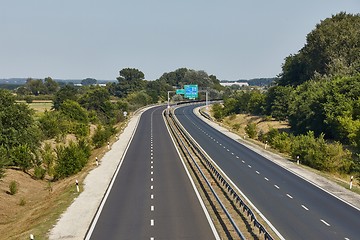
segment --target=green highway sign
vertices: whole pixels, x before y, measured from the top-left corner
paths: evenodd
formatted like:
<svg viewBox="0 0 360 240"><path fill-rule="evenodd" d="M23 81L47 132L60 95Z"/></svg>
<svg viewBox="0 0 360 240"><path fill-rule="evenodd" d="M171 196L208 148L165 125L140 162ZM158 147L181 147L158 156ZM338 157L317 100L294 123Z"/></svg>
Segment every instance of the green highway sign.
<svg viewBox="0 0 360 240"><path fill-rule="evenodd" d="M194 99L198 98L198 85L184 85L185 94L184 97L190 99Z"/></svg>
<svg viewBox="0 0 360 240"><path fill-rule="evenodd" d="M177 89L176 92L176 94L180 95L184 95L185 93L185 89Z"/></svg>

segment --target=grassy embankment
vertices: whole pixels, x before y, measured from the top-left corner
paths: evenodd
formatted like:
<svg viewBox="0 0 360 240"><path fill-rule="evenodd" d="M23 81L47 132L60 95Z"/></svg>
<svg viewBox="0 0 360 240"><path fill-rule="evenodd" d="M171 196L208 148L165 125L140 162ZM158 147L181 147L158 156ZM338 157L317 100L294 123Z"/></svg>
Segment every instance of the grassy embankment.
<svg viewBox="0 0 360 240"><path fill-rule="evenodd" d="M107 145L102 148L93 150L89 161L86 167L79 173L71 177L54 182L48 176L43 180L34 180L30 175L15 169L7 169L4 178L0 180L0 238L12 240L23 239L29 239L29 235L33 234L37 240L43 240L48 239L48 232L53 226L62 214L78 195L74 184L76 179L82 183L89 171L95 167L94 161L95 157L101 159L107 150ZM28 105L35 110L35 116L38 117L47 110L51 110L52 105L52 101L34 101ZM18 192L14 195L9 195L9 185L12 180L18 182ZM123 123L116 127L119 129L127 123ZM116 139L112 138L110 144ZM80 183L80 191L83 189Z"/></svg>

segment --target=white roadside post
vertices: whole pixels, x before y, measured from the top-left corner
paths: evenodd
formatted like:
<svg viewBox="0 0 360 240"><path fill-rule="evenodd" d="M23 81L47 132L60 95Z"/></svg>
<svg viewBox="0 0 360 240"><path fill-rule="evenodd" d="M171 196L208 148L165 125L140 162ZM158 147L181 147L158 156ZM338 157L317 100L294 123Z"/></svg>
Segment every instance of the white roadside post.
<svg viewBox="0 0 360 240"><path fill-rule="evenodd" d="M110 150L110 143L108 141L107 144L108 150Z"/></svg>
<svg viewBox="0 0 360 240"><path fill-rule="evenodd" d="M99 164L97 156L96 159L96 166L100 165Z"/></svg>
<svg viewBox="0 0 360 240"><path fill-rule="evenodd" d="M349 188L352 189L353 181L353 176L351 176L350 183L350 184Z"/></svg>
<svg viewBox="0 0 360 240"><path fill-rule="evenodd" d="M79 192L79 184L77 178L76 180L76 187L78 194Z"/></svg>
<svg viewBox="0 0 360 240"><path fill-rule="evenodd" d="M299 165L299 156L297 156L297 165Z"/></svg>
<svg viewBox="0 0 360 240"><path fill-rule="evenodd" d="M30 234L30 240L34 240L35 239L33 234Z"/></svg>
<svg viewBox="0 0 360 240"><path fill-rule="evenodd" d="M267 149L267 145L268 141L266 141L265 144L265 151Z"/></svg>

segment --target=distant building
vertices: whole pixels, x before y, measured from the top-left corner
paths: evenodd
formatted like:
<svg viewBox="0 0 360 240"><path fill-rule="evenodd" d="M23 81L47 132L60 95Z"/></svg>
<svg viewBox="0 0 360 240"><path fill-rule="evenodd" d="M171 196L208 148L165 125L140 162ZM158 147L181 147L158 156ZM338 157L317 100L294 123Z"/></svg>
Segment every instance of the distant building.
<svg viewBox="0 0 360 240"><path fill-rule="evenodd" d="M223 86L229 86L236 85L241 87L242 86L248 86L250 85L246 82L221 82L219 83Z"/></svg>

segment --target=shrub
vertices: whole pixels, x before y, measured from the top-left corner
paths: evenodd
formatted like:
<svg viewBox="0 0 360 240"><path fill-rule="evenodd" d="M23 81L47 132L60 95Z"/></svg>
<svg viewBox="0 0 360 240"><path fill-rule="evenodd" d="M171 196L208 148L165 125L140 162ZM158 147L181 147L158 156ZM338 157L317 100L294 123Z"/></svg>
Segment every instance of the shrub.
<svg viewBox="0 0 360 240"><path fill-rule="evenodd" d="M35 179L39 179L43 180L44 179L46 174L46 170L43 168L39 166L36 166L34 169L34 177Z"/></svg>
<svg viewBox="0 0 360 240"><path fill-rule="evenodd" d="M9 192L11 195L15 195L18 191L18 184L17 182L13 180L13 181L10 182L9 187Z"/></svg>
<svg viewBox="0 0 360 240"><path fill-rule="evenodd" d="M232 128L234 129L232 130L238 131L240 129L241 125L238 123L235 124L234 123Z"/></svg>
<svg viewBox="0 0 360 240"><path fill-rule="evenodd" d="M214 117L217 121L219 121L223 119L224 115L222 106L218 103L214 103L216 104L213 104L212 109Z"/></svg>
<svg viewBox="0 0 360 240"><path fill-rule="evenodd" d="M92 138L92 142L95 147L98 148L99 148L105 144L113 133L115 133L115 129L113 128L114 127L108 126L104 128L100 125L99 125L94 134Z"/></svg>
<svg viewBox="0 0 360 240"><path fill-rule="evenodd" d="M23 197L21 197L19 203L20 206L25 206L26 204L26 199Z"/></svg>
<svg viewBox="0 0 360 240"><path fill-rule="evenodd" d="M23 99L27 102L25 103L32 103L33 101L33 100L32 96L27 96Z"/></svg>
<svg viewBox="0 0 360 240"><path fill-rule="evenodd" d="M255 123L249 123L245 128L245 130L249 137L253 139L257 136L257 132L256 125Z"/></svg>
<svg viewBox="0 0 360 240"><path fill-rule="evenodd" d="M229 120L235 120L236 118L236 114L232 114L229 116Z"/></svg>
<svg viewBox="0 0 360 240"><path fill-rule="evenodd" d="M67 177L80 171L86 164L90 155L91 149L89 145L84 141L79 141L79 143L70 142L68 147L58 146L55 151L57 156L57 163L55 167L55 174L54 179L56 180L65 177Z"/></svg>

